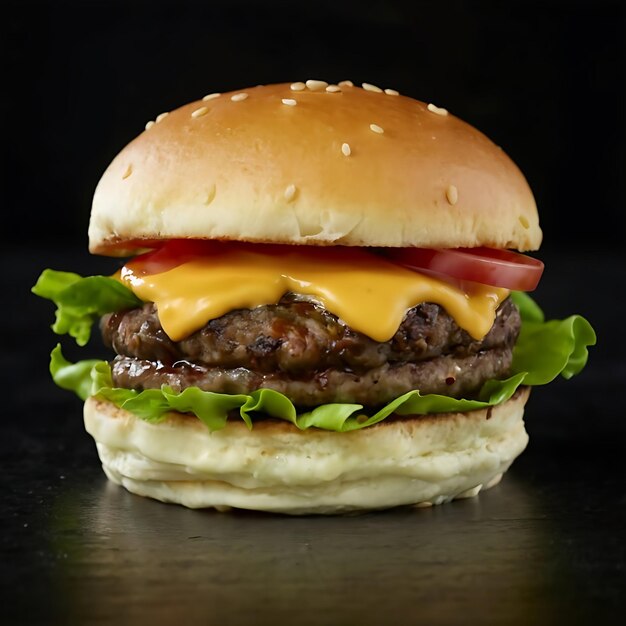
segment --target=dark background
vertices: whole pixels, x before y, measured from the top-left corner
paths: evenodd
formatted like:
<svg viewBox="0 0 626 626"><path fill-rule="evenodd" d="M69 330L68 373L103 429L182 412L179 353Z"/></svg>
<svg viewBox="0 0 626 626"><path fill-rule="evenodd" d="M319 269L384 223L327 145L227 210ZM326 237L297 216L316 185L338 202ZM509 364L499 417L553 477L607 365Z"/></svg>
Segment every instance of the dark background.
<svg viewBox="0 0 626 626"><path fill-rule="evenodd" d="M13 623L193 623L358 623L458 623L461 615L473 623L610 623L623 614L624 571L626 412L623 406L626 338L623 320L626 285L626 3L619 1L442 1L192 2L53 1L3 3L1 246L3 304L0 329L4 405L0 437L2 499L2 605ZM586 370L573 381L557 381L533 393L526 420L532 443L501 484L478 499L425 512L398 512L332 520L286 520L265 516L215 516L143 501L105 485L91 440L82 430L79 400L51 385L47 371L48 354L57 339L51 332L52 306L28 293L43 267L88 273L113 271L114 261L89 256L86 235L92 192L109 161L156 115L211 92L306 78L374 83L444 107L486 133L518 163L535 193L545 237L539 254L547 267L536 296L550 318L584 313L600 336ZM96 338L86 351L64 342L65 353L74 358L105 355Z"/></svg>
<svg viewBox="0 0 626 626"><path fill-rule="evenodd" d="M243 0L194 2L62 0L48 3L9 2L9 14L3 17L8 36L3 83L10 88L4 99L6 163L4 197L8 207L20 207L34 217L27 230L28 239L38 242L61 236L84 245L91 197L100 175L113 156L157 115L214 91L225 91L255 84L321 78L333 83L345 78L398 88L404 94L445 107L482 130L509 153L526 175L537 197L547 245L613 246L625 243L626 48L625 7L623 1L463 1L276 2ZM577 219L573 208L584 210ZM11 242L11 230L2 232Z"/></svg>

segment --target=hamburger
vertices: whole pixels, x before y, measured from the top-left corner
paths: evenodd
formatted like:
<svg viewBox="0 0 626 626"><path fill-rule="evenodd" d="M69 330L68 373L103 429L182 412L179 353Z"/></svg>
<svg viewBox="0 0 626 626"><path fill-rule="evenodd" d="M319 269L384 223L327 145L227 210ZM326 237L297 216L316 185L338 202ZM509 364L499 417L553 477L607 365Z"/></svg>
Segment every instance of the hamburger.
<svg viewBox="0 0 626 626"><path fill-rule="evenodd" d="M535 201L525 178L506 153L476 129L441 108L370 85L308 81L214 93L157 118L115 157L95 189L89 228L89 251L122 259L106 277L45 270L32 291L58 305L54 330L86 345L97 324L112 359L68 362L57 345L49 365L55 383L83 398L85 427L94 439L107 477L134 493L191 507L240 508L296 514L335 513L407 505L428 506L474 495L496 484L528 442L522 415L531 387L580 372L595 338L589 323L579 316L546 322L540 309L526 293L537 285L544 264L523 252L537 250L542 238Z"/></svg>

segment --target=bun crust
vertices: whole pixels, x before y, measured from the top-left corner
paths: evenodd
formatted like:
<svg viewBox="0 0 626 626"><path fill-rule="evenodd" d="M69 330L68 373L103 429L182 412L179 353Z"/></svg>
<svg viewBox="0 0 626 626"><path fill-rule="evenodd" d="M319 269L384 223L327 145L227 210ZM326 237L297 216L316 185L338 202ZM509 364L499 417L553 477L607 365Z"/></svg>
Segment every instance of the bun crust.
<svg viewBox="0 0 626 626"><path fill-rule="evenodd" d="M89 398L85 404L85 427L95 440L105 473L114 482L137 494L194 508L238 508L294 514L320 513L329 514L406 505L427 506L474 495L498 482L502 474L527 445L528 437L524 427L523 412L530 389L522 387L510 400L487 410L390 419L368 428L348 433L338 433L312 429L303 432L286 422L271 420L257 422L251 433L242 422L229 422L223 430L211 432L197 419L174 413L158 425L146 422L108 402Z"/></svg>
<svg viewBox="0 0 626 626"><path fill-rule="evenodd" d="M344 86L338 92L291 90L289 83L251 88L192 103L171 112L125 147L105 172L95 191L89 230L91 252L124 256L140 251L149 241L173 238L199 238L317 245L455 247L486 246L527 250L538 249L542 238L534 198L524 177L507 155L481 133L451 114L444 115L411 98ZM245 99L230 98L238 93L248 94Z"/></svg>

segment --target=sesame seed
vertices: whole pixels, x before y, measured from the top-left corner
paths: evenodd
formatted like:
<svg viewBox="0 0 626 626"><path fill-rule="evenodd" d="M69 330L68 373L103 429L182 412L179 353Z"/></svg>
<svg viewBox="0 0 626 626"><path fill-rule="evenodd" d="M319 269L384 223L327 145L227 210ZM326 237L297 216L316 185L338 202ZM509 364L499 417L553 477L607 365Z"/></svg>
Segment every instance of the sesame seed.
<svg viewBox="0 0 626 626"><path fill-rule="evenodd" d="M281 100L283 104L290 106L295 106L297 103L298 102L294 99L284 98Z"/></svg>
<svg viewBox="0 0 626 626"><path fill-rule="evenodd" d="M384 133L384 129L380 126L372 123L369 127L372 131L379 134L383 134Z"/></svg>
<svg viewBox="0 0 626 626"><path fill-rule="evenodd" d="M289 184L286 188L284 192L284 196L287 201L287 202L291 201L294 197L296 193L296 188L294 184Z"/></svg>
<svg viewBox="0 0 626 626"><path fill-rule="evenodd" d="M129 164L126 169L122 177L124 179L128 178L132 173L132 164Z"/></svg>
<svg viewBox="0 0 626 626"><path fill-rule="evenodd" d="M329 84L325 81L310 79L306 81L306 86L309 90L314 91L319 91L325 89Z"/></svg>
<svg viewBox="0 0 626 626"><path fill-rule="evenodd" d="M145 130L149 130L151 128L155 125L155 122L151 120L147 122L145 126Z"/></svg>
<svg viewBox="0 0 626 626"><path fill-rule="evenodd" d="M295 82L291 84L290 89L293 91L301 91L305 89L306 87L305 83L301 82Z"/></svg>
<svg viewBox="0 0 626 626"><path fill-rule="evenodd" d="M203 101L207 101L212 100L221 96L221 93L216 93L213 93L205 95L202 99Z"/></svg>
<svg viewBox="0 0 626 626"><path fill-rule="evenodd" d="M427 104L427 109L431 112L441 116L446 116L448 115L448 111L444 108L437 107L437 106L431 103Z"/></svg>
<svg viewBox="0 0 626 626"><path fill-rule="evenodd" d="M347 143L343 143L341 147L341 149L342 153L346 156L350 156L351 154L351 149L349 144Z"/></svg>
<svg viewBox="0 0 626 626"><path fill-rule="evenodd" d="M243 92L241 93L235 94L231 97L231 101L237 102L242 101L248 98L248 94Z"/></svg>
<svg viewBox="0 0 626 626"><path fill-rule="evenodd" d="M212 203L215 197L216 193L216 187L215 183L213 183L207 193L205 200L205 204L208 205Z"/></svg>
<svg viewBox="0 0 626 626"><path fill-rule="evenodd" d="M457 203L458 199L458 192L457 187L453 185L449 185L445 193L446 193L446 197L450 205L454 205Z"/></svg>
<svg viewBox="0 0 626 626"><path fill-rule="evenodd" d="M345 86L350 87L354 87L354 85L352 81L350 80L343 80L338 83L338 86L342 87Z"/></svg>
<svg viewBox="0 0 626 626"><path fill-rule="evenodd" d="M326 92L332 93L341 92L341 88L337 85L331 84L326 87Z"/></svg>
<svg viewBox="0 0 626 626"><path fill-rule="evenodd" d="M396 96L400 95L398 91L394 89L386 88L384 91L385 94L389 95Z"/></svg>
<svg viewBox="0 0 626 626"><path fill-rule="evenodd" d="M192 112L191 115L192 118L197 118L202 116L206 114L208 111L207 107L200 107Z"/></svg>
<svg viewBox="0 0 626 626"><path fill-rule="evenodd" d="M362 83L362 88L367 91L379 93L382 93L382 89L374 85L367 83Z"/></svg>
<svg viewBox="0 0 626 626"><path fill-rule="evenodd" d="M158 123L162 121L168 114L169 116L169 112L165 112L160 114L156 117L156 118L155 122Z"/></svg>

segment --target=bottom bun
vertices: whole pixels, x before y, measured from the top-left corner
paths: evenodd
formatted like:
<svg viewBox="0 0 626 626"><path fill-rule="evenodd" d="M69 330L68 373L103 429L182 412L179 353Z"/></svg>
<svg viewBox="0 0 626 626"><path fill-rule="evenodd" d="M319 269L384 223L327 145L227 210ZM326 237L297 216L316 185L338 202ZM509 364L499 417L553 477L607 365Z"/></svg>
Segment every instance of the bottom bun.
<svg viewBox="0 0 626 626"><path fill-rule="evenodd" d="M241 421L229 421L224 429L212 433L195 417L174 413L158 424L149 423L108 402L90 398L85 403L84 417L86 429L94 438L104 470L109 479L136 494L195 508L213 507L219 510L236 508L293 514L331 514L407 505L428 506L475 495L481 490L493 486L527 445L528 437L524 427L523 412L530 389L522 388L508 401L491 408L469 412L391 418L371 427L346 433L338 433L315 429L301 431L289 423L270 419L256 422L251 432Z"/></svg>

